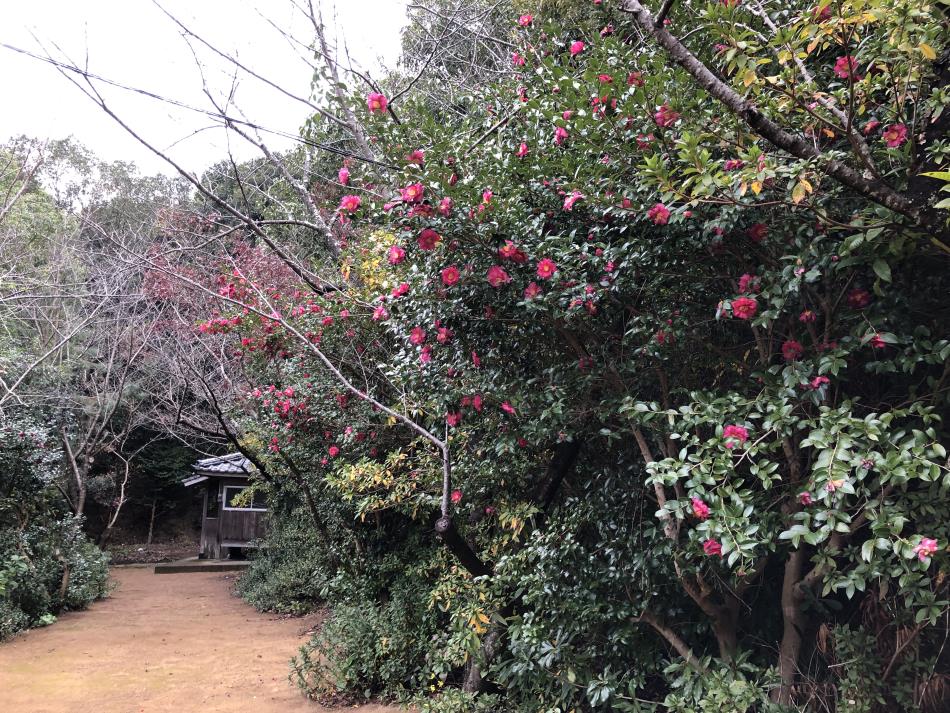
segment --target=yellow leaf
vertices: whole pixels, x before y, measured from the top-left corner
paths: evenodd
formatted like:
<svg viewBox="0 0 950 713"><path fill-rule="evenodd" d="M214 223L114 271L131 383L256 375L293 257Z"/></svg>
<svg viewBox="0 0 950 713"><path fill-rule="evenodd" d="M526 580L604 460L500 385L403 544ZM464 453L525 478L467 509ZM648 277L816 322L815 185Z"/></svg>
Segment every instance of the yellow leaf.
<svg viewBox="0 0 950 713"><path fill-rule="evenodd" d="M743 181L740 185L739 189L739 193L740 197L745 195L745 194L747 190L747 185L745 181Z"/></svg>
<svg viewBox="0 0 950 713"><path fill-rule="evenodd" d="M819 44L819 40L816 38L811 41L807 46L805 51L809 54L811 54Z"/></svg>
<svg viewBox="0 0 950 713"><path fill-rule="evenodd" d="M804 187L801 182L798 182L793 189L792 194L792 201L794 204L798 204L805 198L806 192Z"/></svg>
<svg viewBox="0 0 950 713"><path fill-rule="evenodd" d="M743 84L747 87L754 83L756 79L756 75L754 69L746 69L746 70L743 76Z"/></svg>
<svg viewBox="0 0 950 713"><path fill-rule="evenodd" d="M936 53L932 47L925 43L920 43L919 48L924 57L929 60L936 60Z"/></svg>
<svg viewBox="0 0 950 713"><path fill-rule="evenodd" d="M750 186L753 192L757 195L761 192L762 187L762 183L759 181L753 181Z"/></svg>
<svg viewBox="0 0 950 713"><path fill-rule="evenodd" d="M802 178L799 183L804 186L805 190L809 193L813 193L814 190L812 184L806 179Z"/></svg>

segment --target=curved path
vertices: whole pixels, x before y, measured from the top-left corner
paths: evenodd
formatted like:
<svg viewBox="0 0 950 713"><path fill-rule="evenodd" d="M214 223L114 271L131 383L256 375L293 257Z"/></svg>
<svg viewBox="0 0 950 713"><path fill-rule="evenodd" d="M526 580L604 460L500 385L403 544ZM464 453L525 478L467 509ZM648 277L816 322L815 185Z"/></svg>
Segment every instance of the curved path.
<svg viewBox="0 0 950 713"><path fill-rule="evenodd" d="M5 713L317 713L327 710L304 699L287 680L288 660L307 637L305 632L319 621L316 617L282 619L259 613L229 593L234 579L220 573L154 574L150 568L113 569L117 587L110 598L95 603L87 611L67 613L50 627L33 630L0 647L0 709ZM345 709L362 713L384 713L395 709L372 705Z"/></svg>

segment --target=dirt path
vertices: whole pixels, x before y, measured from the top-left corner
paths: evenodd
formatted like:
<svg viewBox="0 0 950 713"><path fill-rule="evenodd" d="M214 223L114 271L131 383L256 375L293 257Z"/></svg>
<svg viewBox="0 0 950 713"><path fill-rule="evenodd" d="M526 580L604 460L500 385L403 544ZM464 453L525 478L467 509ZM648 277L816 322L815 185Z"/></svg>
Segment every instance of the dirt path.
<svg viewBox="0 0 950 713"><path fill-rule="evenodd" d="M68 613L50 627L31 631L6 644L0 644L0 710L6 713L317 713L327 710L305 700L287 680L287 662L317 618L279 619L258 613L228 592L234 581L219 573L153 574L151 567L113 570L118 587L111 597L82 612ZM395 709L378 706L345 709L362 713L392 713Z"/></svg>

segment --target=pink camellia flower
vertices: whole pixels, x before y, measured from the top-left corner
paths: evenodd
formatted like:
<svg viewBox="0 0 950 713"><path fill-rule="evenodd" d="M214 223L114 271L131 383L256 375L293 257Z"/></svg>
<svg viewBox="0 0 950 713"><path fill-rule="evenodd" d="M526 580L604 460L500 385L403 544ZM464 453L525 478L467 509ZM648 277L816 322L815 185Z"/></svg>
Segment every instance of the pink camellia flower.
<svg viewBox="0 0 950 713"><path fill-rule="evenodd" d="M506 240L505 244L498 250L498 253L501 258L512 261L519 264L522 264L527 261L527 255L510 240Z"/></svg>
<svg viewBox="0 0 950 713"><path fill-rule="evenodd" d="M691 500L692 511L695 517L701 520L705 520L709 518L710 514L710 507L701 499L694 496Z"/></svg>
<svg viewBox="0 0 950 713"><path fill-rule="evenodd" d="M371 318L375 321L385 321L389 316L387 311L384 306L381 305L376 307Z"/></svg>
<svg viewBox="0 0 950 713"><path fill-rule="evenodd" d="M519 158L523 158L529 153L529 149L527 143L521 142L518 149L515 155Z"/></svg>
<svg viewBox="0 0 950 713"><path fill-rule="evenodd" d="M448 343L452 338L453 334L451 330L445 327L439 327L437 331L437 336L436 338L439 343L444 344Z"/></svg>
<svg viewBox="0 0 950 713"><path fill-rule="evenodd" d="M339 169L338 174L338 182L345 186L349 185L350 177L350 172L348 168L344 166Z"/></svg>
<svg viewBox="0 0 950 713"><path fill-rule="evenodd" d="M848 293L847 300L849 306L853 309L862 309L869 305L872 297L869 292L863 289L855 288Z"/></svg>
<svg viewBox="0 0 950 713"><path fill-rule="evenodd" d="M343 212L353 213L359 209L361 204L361 200L359 196L353 195L346 195L341 198L339 210Z"/></svg>
<svg viewBox="0 0 950 713"><path fill-rule="evenodd" d="M500 406L501 410L510 415L515 415L516 413L514 407L507 401L503 401Z"/></svg>
<svg viewBox="0 0 950 713"><path fill-rule="evenodd" d="M518 21L518 25L522 27L526 27L531 25L533 21L533 15L529 14L524 14L519 17Z"/></svg>
<svg viewBox="0 0 950 713"><path fill-rule="evenodd" d="M391 291L391 297L396 298L406 295L410 290L409 284L404 282L396 287Z"/></svg>
<svg viewBox="0 0 950 713"><path fill-rule="evenodd" d="M783 357L786 361L795 361L801 358L804 352L803 346L797 341L793 339L784 341L781 348Z"/></svg>
<svg viewBox="0 0 950 713"><path fill-rule="evenodd" d="M810 388L814 390L818 390L827 385L830 384L830 379L825 376L815 376L809 383Z"/></svg>
<svg viewBox="0 0 950 713"><path fill-rule="evenodd" d="M330 457L336 457L340 452L340 448L335 445L331 445L328 450L328 453Z"/></svg>
<svg viewBox="0 0 950 713"><path fill-rule="evenodd" d="M421 364L427 364L431 362L432 358L432 347L429 345L425 345L420 352L419 359Z"/></svg>
<svg viewBox="0 0 950 713"><path fill-rule="evenodd" d="M656 225L666 225L671 214L668 208L663 203L657 203L647 211L647 217Z"/></svg>
<svg viewBox="0 0 950 713"><path fill-rule="evenodd" d="M427 335L423 328L419 326L415 326L411 331L409 340L412 344L417 345L422 345L426 340Z"/></svg>
<svg viewBox="0 0 950 713"><path fill-rule="evenodd" d="M563 207L565 211L571 211L576 203L577 202L584 199L586 197L583 194L575 190L565 197Z"/></svg>
<svg viewBox="0 0 950 713"><path fill-rule="evenodd" d="M487 205L491 203L493 196L493 191L490 189L485 189L482 194L482 202Z"/></svg>
<svg viewBox="0 0 950 713"><path fill-rule="evenodd" d="M611 75L607 74L599 74L597 78L600 83L605 84L612 83L613 79Z"/></svg>
<svg viewBox="0 0 950 713"><path fill-rule="evenodd" d="M406 163L421 166L424 162L424 151L420 149L416 149L405 157Z"/></svg>
<svg viewBox="0 0 950 713"><path fill-rule="evenodd" d="M840 56L836 61L833 70L835 75L842 79L846 79L855 81L859 81L861 77L857 72L857 61L854 56Z"/></svg>
<svg viewBox="0 0 950 713"><path fill-rule="evenodd" d="M455 186L457 183L459 178L457 174L453 172L450 177L448 182L449 186Z"/></svg>
<svg viewBox="0 0 950 713"><path fill-rule="evenodd" d="M642 77L642 73L638 71L633 71L628 73L627 80L628 85L631 86L641 87L644 85L644 81Z"/></svg>
<svg viewBox="0 0 950 713"><path fill-rule="evenodd" d="M448 287L455 285L460 280L460 272L457 266L452 265L442 270L441 277L443 284Z"/></svg>
<svg viewBox="0 0 950 713"><path fill-rule="evenodd" d="M747 297L742 296L732 300L731 304L733 316L740 319L752 319L756 314L758 305L755 298Z"/></svg>
<svg viewBox="0 0 950 713"><path fill-rule="evenodd" d="M406 254L404 249L398 245L394 245L389 248L387 255L388 262L392 265L397 265L404 261Z"/></svg>
<svg viewBox="0 0 950 713"><path fill-rule="evenodd" d="M424 186L420 183L415 183L400 189L401 198L404 202L411 203L415 203L421 201L424 193Z"/></svg>
<svg viewBox="0 0 950 713"><path fill-rule="evenodd" d="M524 291L524 297L527 301L535 298L540 294L541 290L540 286L536 283L532 281L527 286Z"/></svg>
<svg viewBox="0 0 950 713"><path fill-rule="evenodd" d="M439 213L447 217L452 214L452 208L455 204L451 201L453 200L447 196L439 201Z"/></svg>
<svg viewBox="0 0 950 713"><path fill-rule="evenodd" d="M476 412L480 413L482 409L482 396L479 394L475 394L471 400L472 407L476 410Z"/></svg>
<svg viewBox="0 0 950 713"><path fill-rule="evenodd" d="M897 148L906 142L908 131L906 126L902 123L897 123L886 127L882 134L882 138L885 142L888 148Z"/></svg>
<svg viewBox="0 0 950 713"><path fill-rule="evenodd" d="M572 117L574 112L570 110L566 110L562 113L562 117L564 121L569 121Z"/></svg>
<svg viewBox="0 0 950 713"><path fill-rule="evenodd" d="M493 287L497 288L511 281L511 278L503 268L494 264L487 270L487 282Z"/></svg>
<svg viewBox="0 0 950 713"><path fill-rule="evenodd" d="M540 260L537 267L537 274L539 278L548 279L552 277L557 271L557 266L553 261L545 257L544 259Z"/></svg>
<svg viewBox="0 0 950 713"><path fill-rule="evenodd" d="M875 333L869 342L872 347L876 349L885 348L887 345L887 343L879 333Z"/></svg>
<svg viewBox="0 0 950 713"><path fill-rule="evenodd" d="M521 54L517 52L513 52L511 58L514 66L524 66L526 62L525 58Z"/></svg>
<svg viewBox="0 0 950 713"><path fill-rule="evenodd" d="M917 555L919 560L923 561L935 554L938 548L937 542L935 539L927 538L922 538L919 544L918 544L913 548L913 552Z"/></svg>
<svg viewBox="0 0 950 713"><path fill-rule="evenodd" d="M731 159L724 162L723 169L728 172L740 169L744 167L745 163L743 160L737 159Z"/></svg>
<svg viewBox="0 0 950 713"><path fill-rule="evenodd" d="M740 293L744 293L759 292L760 288L760 281L758 277L749 273L745 273L739 278L738 285L738 289Z"/></svg>
<svg viewBox="0 0 950 713"><path fill-rule="evenodd" d="M654 120L657 125L661 127L669 127L676 123L680 118L680 114L672 110L668 105L663 103L654 115Z"/></svg>
<svg viewBox="0 0 950 713"><path fill-rule="evenodd" d="M471 356L473 364L476 368L480 368L481 364L481 360L476 351L472 351Z"/></svg>
<svg viewBox="0 0 950 713"><path fill-rule="evenodd" d="M704 553L708 556L713 556L717 555L722 556L722 546L717 540L708 539L703 542L703 547Z"/></svg>
<svg viewBox="0 0 950 713"><path fill-rule="evenodd" d="M798 502L803 506L808 506L813 503L813 499L810 493L806 491L804 491L798 494Z"/></svg>
<svg viewBox="0 0 950 713"><path fill-rule="evenodd" d="M877 129L881 124L881 122L877 120L869 120L864 126L862 130L865 135L869 135Z"/></svg>
<svg viewBox="0 0 950 713"><path fill-rule="evenodd" d="M388 100L383 94L374 92L367 95L367 106L370 113L377 113L382 114L386 112L388 105Z"/></svg>
<svg viewBox="0 0 950 713"><path fill-rule="evenodd" d="M763 223L756 223L748 228L747 233L748 237L755 243L760 243L764 240L768 233L768 226Z"/></svg>
<svg viewBox="0 0 950 713"><path fill-rule="evenodd" d="M446 415L446 421L449 427L454 427L458 426L462 419L462 412L448 412Z"/></svg>
<svg viewBox="0 0 950 713"><path fill-rule="evenodd" d="M637 149L644 150L650 147L655 138L653 134L639 134L636 139Z"/></svg>
<svg viewBox="0 0 950 713"><path fill-rule="evenodd" d="M463 496L462 491L456 489L452 491L450 497L453 504L458 504L462 500Z"/></svg>
<svg viewBox="0 0 950 713"><path fill-rule="evenodd" d="M823 8L819 8L819 6L814 7L811 12L813 20L817 23L820 23L826 21L831 18L831 8L829 4Z"/></svg>
<svg viewBox="0 0 950 713"><path fill-rule="evenodd" d="M731 449L737 445L743 445L748 439L748 430L742 426L733 424L726 426L723 430L723 437L726 442L725 444L727 448Z"/></svg>
<svg viewBox="0 0 950 713"><path fill-rule="evenodd" d="M586 46L584 42L578 40L573 42L570 46L570 53L572 57L577 55L584 51Z"/></svg>
<svg viewBox="0 0 950 713"><path fill-rule="evenodd" d="M441 236L434 230L430 228L425 228L418 237L417 242L420 249L428 251L433 249L437 246L441 239Z"/></svg>
<svg viewBox="0 0 950 713"><path fill-rule="evenodd" d="M809 309L805 309L800 313L799 317L799 321L805 323L814 323L817 319L817 315L814 311Z"/></svg>
<svg viewBox="0 0 950 713"><path fill-rule="evenodd" d="M557 145L562 145L565 140L569 137L569 133L565 128L558 126L555 130L555 136L554 143Z"/></svg>

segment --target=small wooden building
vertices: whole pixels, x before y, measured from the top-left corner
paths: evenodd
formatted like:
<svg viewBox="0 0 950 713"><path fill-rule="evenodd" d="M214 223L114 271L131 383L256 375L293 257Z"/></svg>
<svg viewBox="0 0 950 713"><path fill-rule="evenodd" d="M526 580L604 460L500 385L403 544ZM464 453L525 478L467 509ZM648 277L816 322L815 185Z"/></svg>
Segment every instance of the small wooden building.
<svg viewBox="0 0 950 713"><path fill-rule="evenodd" d="M203 559L222 559L237 555L238 550L256 547L256 541L265 534L266 504L259 493L255 493L253 503L237 505L236 498L248 485L255 468L241 453L235 453L223 456L201 459L192 466L194 472L182 482L187 487L201 485L204 489L199 557Z"/></svg>

